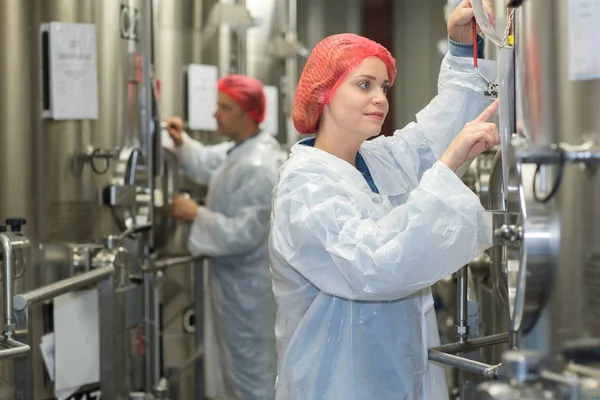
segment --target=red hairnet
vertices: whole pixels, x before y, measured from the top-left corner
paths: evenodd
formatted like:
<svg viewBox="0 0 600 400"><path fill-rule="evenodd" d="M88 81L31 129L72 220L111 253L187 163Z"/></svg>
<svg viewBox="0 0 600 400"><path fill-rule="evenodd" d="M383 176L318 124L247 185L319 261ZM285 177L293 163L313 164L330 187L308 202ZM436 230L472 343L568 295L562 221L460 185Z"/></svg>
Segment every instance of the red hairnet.
<svg viewBox="0 0 600 400"><path fill-rule="evenodd" d="M217 84L218 91L225 93L246 113L255 121L258 123L262 123L265 117L266 101L262 83L256 79L244 75L232 74L219 80Z"/></svg>
<svg viewBox="0 0 600 400"><path fill-rule="evenodd" d="M299 133L307 134L316 133L318 122L325 106L330 101L338 87L355 68L359 66L365 58L372 56L380 58L386 66L389 80L392 86L396 73L395 60L385 47L369 39L353 34L346 33L330 36L321 41L314 49L308 59L296 88L293 110L293 123Z"/></svg>

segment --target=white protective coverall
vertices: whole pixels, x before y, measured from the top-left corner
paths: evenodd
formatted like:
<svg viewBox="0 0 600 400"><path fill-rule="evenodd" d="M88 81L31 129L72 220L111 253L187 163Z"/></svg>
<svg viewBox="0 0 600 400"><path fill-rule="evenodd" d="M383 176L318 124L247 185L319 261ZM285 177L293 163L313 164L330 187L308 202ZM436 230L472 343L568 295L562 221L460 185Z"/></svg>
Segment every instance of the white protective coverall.
<svg viewBox="0 0 600 400"><path fill-rule="evenodd" d="M191 228L188 245L191 255L209 256L211 301L213 306L214 327L223 374L227 399L260 400L274 398L274 387L276 372L276 353L274 327L276 310L269 269L268 246L269 221L271 210L271 198L280 162L281 147L272 135L263 132L233 147L231 142L213 146L205 146L184 134L184 144L177 149L182 169L193 178L209 187L205 207L201 207Z"/></svg>
<svg viewBox="0 0 600 400"><path fill-rule="evenodd" d="M379 194L373 192L360 172L347 162L319 149L300 144L294 145L290 158L283 167L274 198L270 244L274 291L278 306L276 333L279 356L276 400L331 400L404 399L441 400L449 398L442 368L428 362L427 348L440 344L430 286L459 269L483 250L477 243L477 214L482 208L479 200L448 167L437 160L466 123L478 116L490 102L483 94L484 80L474 72L472 59L447 55L442 64L438 84L439 94L417 116L417 121L392 135L364 142L359 151L368 166ZM488 77L495 77L494 63L480 59L480 70Z"/></svg>

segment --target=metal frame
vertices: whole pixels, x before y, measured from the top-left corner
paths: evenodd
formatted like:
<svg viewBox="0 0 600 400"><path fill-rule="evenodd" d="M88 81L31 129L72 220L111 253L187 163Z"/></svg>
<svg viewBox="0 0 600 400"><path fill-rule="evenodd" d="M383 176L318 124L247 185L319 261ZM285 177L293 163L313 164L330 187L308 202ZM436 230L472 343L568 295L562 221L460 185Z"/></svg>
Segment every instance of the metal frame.
<svg viewBox="0 0 600 400"><path fill-rule="evenodd" d="M195 367L195 400L204 400L204 331L203 327L204 315L203 293L204 275L204 269L203 258L191 256L180 256L154 260L143 272L154 273L156 277L160 277L164 270L183 264L191 264L193 279L193 294L195 318L195 339L196 349L195 353L179 365L168 368L165 372L168 383L168 395L171 400L177 400L180 398L179 387L181 370L187 367L193 363ZM155 284L155 291L154 295L155 299L158 297L160 289L160 279ZM192 263L199 261L197 267ZM159 335L160 331L155 334Z"/></svg>
<svg viewBox="0 0 600 400"><path fill-rule="evenodd" d="M33 323L29 313L30 308L64 294L96 284L98 288L100 301L103 307L99 307L100 329L100 378L102 395L104 400L113 400L117 399L115 380L115 337L114 333L115 319L114 307L115 303L115 288L113 276L115 271L115 265L104 266L74 277L70 278L18 295L14 296L14 308L16 325L15 336L19 342L26 343L30 342L29 332L33 332ZM33 400L34 374L31 352L28 356L16 359L14 365L15 400Z"/></svg>
<svg viewBox="0 0 600 400"><path fill-rule="evenodd" d="M508 333L502 333L478 338L471 340L462 340L458 342L432 347L428 349L428 359L446 365L457 368L462 371L472 372L483 376L490 379L498 379L501 375L499 369L502 364L494 365L487 364L472 360L467 358L454 355L454 353L465 353L482 347L495 345L508 342L509 338Z"/></svg>
<svg viewBox="0 0 600 400"><path fill-rule="evenodd" d="M472 360L467 358L457 356L452 353L464 353L484 347L504 343L508 341L508 333L502 333L478 338L471 340L467 340L429 348L428 353L429 360L438 362L461 370L475 373L491 379L498 379L500 375L498 368L502 365L491 365Z"/></svg>
<svg viewBox="0 0 600 400"><path fill-rule="evenodd" d="M500 365L491 365L487 364L450 354L430 349L429 350L429 360L434 361L457 368L461 370L478 374L491 379L498 379L499 375L499 370Z"/></svg>
<svg viewBox="0 0 600 400"><path fill-rule="evenodd" d="M12 313L13 303L12 295L14 287L13 278L13 272L14 268L13 259L13 249L29 247L29 240L24 237L6 234L0 234L0 248L3 254L3 265L4 269L3 274L3 290L4 312L4 334L0 341L0 359L19 358L27 355L31 350L29 345L13 339L15 328L15 320ZM12 238L9 236L16 236Z"/></svg>

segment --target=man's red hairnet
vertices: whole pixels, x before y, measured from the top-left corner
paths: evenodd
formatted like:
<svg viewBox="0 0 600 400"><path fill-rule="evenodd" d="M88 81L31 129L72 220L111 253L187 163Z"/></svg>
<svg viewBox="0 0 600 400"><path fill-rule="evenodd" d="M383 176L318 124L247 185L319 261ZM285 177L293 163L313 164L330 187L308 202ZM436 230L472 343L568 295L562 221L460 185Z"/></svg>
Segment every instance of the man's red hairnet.
<svg viewBox="0 0 600 400"><path fill-rule="evenodd" d="M394 81L396 73L395 60L385 47L369 39L353 34L346 33L330 36L321 41L314 49L308 59L296 89L292 116L294 125L298 132L304 134L311 134L316 132L318 123L324 108L329 102L339 86L346 78L365 58L373 56L380 58L386 66L391 87Z"/></svg>
<svg viewBox="0 0 600 400"><path fill-rule="evenodd" d="M251 118L258 123L264 122L265 117L266 101L262 83L256 79L243 75L235 74L231 74L219 80L217 84L218 91L225 93Z"/></svg>

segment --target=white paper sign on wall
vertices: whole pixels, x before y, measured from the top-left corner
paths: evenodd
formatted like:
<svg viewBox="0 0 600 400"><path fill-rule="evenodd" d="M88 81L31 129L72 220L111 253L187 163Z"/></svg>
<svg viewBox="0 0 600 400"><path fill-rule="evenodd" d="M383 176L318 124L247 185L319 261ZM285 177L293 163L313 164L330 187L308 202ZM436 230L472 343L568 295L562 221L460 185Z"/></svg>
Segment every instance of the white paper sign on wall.
<svg viewBox="0 0 600 400"><path fill-rule="evenodd" d="M218 71L217 67L212 65L190 64L187 69L188 95L188 129L193 130L216 131L217 127L216 121L213 115L216 110L217 104L217 89Z"/></svg>
<svg viewBox="0 0 600 400"><path fill-rule="evenodd" d="M261 125L261 129L272 134L275 137L278 133L278 119L279 115L278 104L278 96L279 98L278 88L274 86L265 85L264 89L266 100L266 108L265 119Z"/></svg>
<svg viewBox="0 0 600 400"><path fill-rule="evenodd" d="M47 79L44 83L47 97L43 117L58 120L98 119L98 88L95 25L87 23L71 23L51 22L41 25L41 32L45 48L44 67L47 71Z"/></svg>
<svg viewBox="0 0 600 400"><path fill-rule="evenodd" d="M569 0L567 14L568 66L570 79L574 81L591 80L600 79L600 52L596 50L600 39L600 0Z"/></svg>

